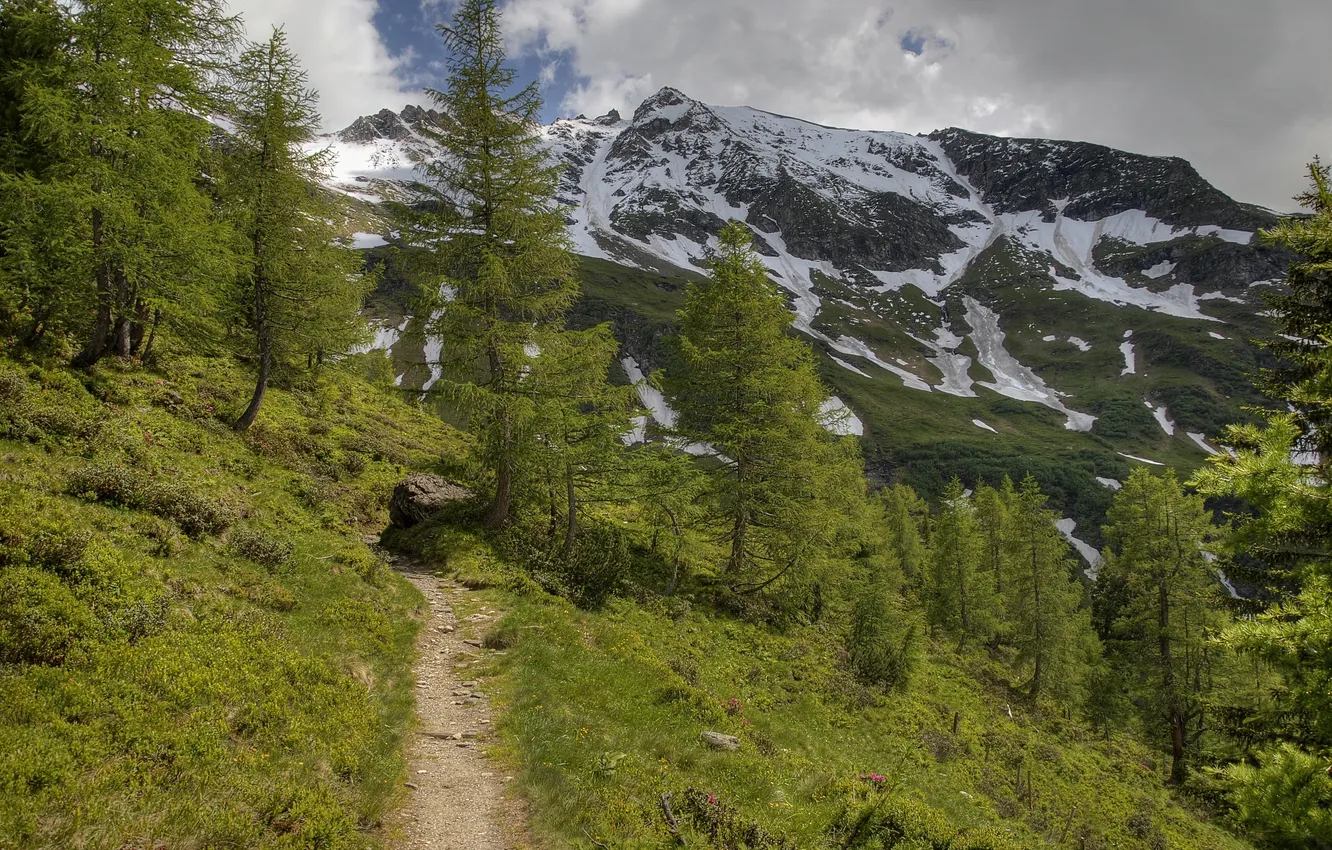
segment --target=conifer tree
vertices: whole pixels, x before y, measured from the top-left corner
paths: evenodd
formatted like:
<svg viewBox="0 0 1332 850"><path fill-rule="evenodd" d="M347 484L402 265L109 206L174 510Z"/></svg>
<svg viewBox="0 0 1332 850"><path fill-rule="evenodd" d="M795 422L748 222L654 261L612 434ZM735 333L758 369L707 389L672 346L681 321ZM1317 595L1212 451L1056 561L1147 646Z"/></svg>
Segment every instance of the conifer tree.
<svg viewBox="0 0 1332 850"><path fill-rule="evenodd" d="M1332 187L1328 168L1316 160L1310 166L1311 189L1297 198L1309 215L1291 218L1263 234L1267 241L1296 253L1288 273L1286 292L1272 300L1277 329L1290 338L1271 346L1283 362L1260 382L1265 391L1289 405L1289 409L1265 411L1263 424L1232 425L1220 439L1236 453L1216 457L1190 481L1205 496L1239 497L1252 510L1235 516L1221 547L1224 554L1260 566L1249 575L1266 590L1253 604L1262 606L1255 616L1228 625L1222 635L1221 645L1280 673L1281 680L1249 725L1262 730L1261 743L1274 748L1261 755L1263 770L1231 769L1238 784L1239 817L1259 834L1268 833L1276 821L1288 837L1326 834L1326 807L1303 806L1291 797L1292 776L1326 761L1321 756L1332 744L1332 550L1332 488L1329 484L1332 461L1332 352L1327 343L1332 334ZM1272 809L1272 800L1294 803L1288 808ZM1275 747L1289 740L1300 750Z"/></svg>
<svg viewBox="0 0 1332 850"><path fill-rule="evenodd" d="M636 394L631 386L612 387L607 378L619 345L605 323L586 331L567 331L547 336L547 347L534 359L528 381L533 396L538 400L539 456L532 459L545 469L552 537L562 536L561 550L566 558L572 554L578 535L581 515L590 505L628 502L636 493L630 454L622 441L631 428L630 416L636 406Z"/></svg>
<svg viewBox="0 0 1332 850"><path fill-rule="evenodd" d="M883 514L889 541L897 556L904 577L910 582L917 582L923 574L926 555L921 534L921 524L928 517L929 505L907 485L896 484L885 488L879 492L879 499L883 506Z"/></svg>
<svg viewBox="0 0 1332 850"><path fill-rule="evenodd" d="M1212 677L1210 640L1221 623L1217 582L1204 557L1203 546L1210 524L1201 497L1185 495L1172 469L1159 478L1142 468L1135 470L1115 496L1105 531L1110 545L1098 581L1121 585L1125 601L1113 627L1115 659L1130 675L1150 728L1164 729L1159 739L1172 758L1171 782L1183 782L1187 758L1206 726L1203 714L1206 693Z"/></svg>
<svg viewBox="0 0 1332 850"><path fill-rule="evenodd" d="M1317 159L1309 165L1310 189L1295 199L1310 212L1307 217L1283 219L1275 228L1262 234L1264 242L1294 251L1297 257L1288 270L1285 288L1265 295L1273 311L1279 333L1264 345L1279 358L1279 365L1264 372L1257 385L1267 396L1285 400L1295 409L1301 430L1299 447L1312 455L1326 477L1332 457L1332 361L1327 352L1332 333L1332 171Z"/></svg>
<svg viewBox="0 0 1332 850"><path fill-rule="evenodd" d="M257 365L256 383L250 402L233 427L246 431L257 417L275 367L316 354L344 352L365 332L357 313L366 289L359 275L360 260L350 248L336 242L337 232L330 223L335 209L331 201L315 187L330 162L327 149L308 153L303 149L318 133L317 93L306 87L307 76L278 28L265 43L249 45L236 68L233 113L235 144L228 158L227 201L244 260L233 300L236 317L251 335L245 348Z"/></svg>
<svg viewBox="0 0 1332 850"><path fill-rule="evenodd" d="M55 321L86 339L75 363L87 367L108 353L138 354L158 315L189 323L212 313L211 282L229 273L228 239L214 217L211 201L201 190L203 146L210 129L203 119L217 105L215 77L239 30L236 20L225 15L221 0L90 0L75 5L57 5L55 18L44 4L25 2L18 15L29 24L40 21L61 31L60 51L18 63L20 102L11 108L29 145L45 151L37 169L0 176L0 230L4 241L0 272L8 291L20 290L21 307L34 328Z"/></svg>
<svg viewBox="0 0 1332 850"><path fill-rule="evenodd" d="M1003 581L1004 595L1012 641L1018 651L1017 662L1032 673L1028 687L1033 696L1047 694L1068 704L1078 704L1084 696L1091 671L1100 654L1100 645L1092 631L1088 612L1080 606L1082 591L1073 575L1075 566L1069 556L1069 545L1054 526L1055 514L1044 507L1047 499L1040 491L1035 479L1029 475L1022 483L1011 505L1006 564L1009 570Z"/></svg>
<svg viewBox="0 0 1332 850"><path fill-rule="evenodd" d="M886 515L887 505L881 499L866 499L855 526L857 541L852 559L858 570L848 585L853 596L850 629L847 641L848 662L853 673L865 684L887 690L902 687L916 664L922 630L918 614L904 605L902 594L903 577Z"/></svg>
<svg viewBox="0 0 1332 850"><path fill-rule="evenodd" d="M555 197L560 167L552 163L537 134L541 99L535 83L513 91L516 74L506 63L497 0L462 0L448 25L439 27L450 54L448 87L427 92L444 117L445 129L421 129L442 149L442 156L419 167L425 186L413 205L399 207L407 223L402 240L408 245L427 249L424 271L450 290L450 299L430 334L445 341L441 364L445 375L434 389L460 405L479 439L480 460L494 477L494 495L484 521L492 530L507 524L513 512L520 461L538 432L538 407L523 383L544 335L555 331L577 292L564 215Z"/></svg>
<svg viewBox="0 0 1332 850"><path fill-rule="evenodd" d="M991 573L997 593L1002 593L1004 572L1004 538L1008 530L1009 512L1016 495L1011 478L1005 476L999 490L982 483L977 485L973 500L976 512L976 518L982 538L982 567Z"/></svg>
<svg viewBox="0 0 1332 850"><path fill-rule="evenodd" d="M998 627L999 615L994 575L983 568L983 540L972 500L965 494L961 481L955 477L945 489L940 510L933 526L929 579L926 586L927 605L932 623L958 634L963 645L971 638L984 642L993 636Z"/></svg>
<svg viewBox="0 0 1332 850"><path fill-rule="evenodd" d="M809 346L787 333L792 317L751 246L753 237L743 225L733 221L720 234L720 248L708 280L690 284L679 318L678 366L667 372L665 385L678 413L677 431L685 441L710 444L718 453L710 478L709 504L717 534L728 550L724 573L738 592L755 592L818 561L842 526L840 505L864 493L854 442L835 438L822 427L821 407L829 397L816 376Z"/></svg>

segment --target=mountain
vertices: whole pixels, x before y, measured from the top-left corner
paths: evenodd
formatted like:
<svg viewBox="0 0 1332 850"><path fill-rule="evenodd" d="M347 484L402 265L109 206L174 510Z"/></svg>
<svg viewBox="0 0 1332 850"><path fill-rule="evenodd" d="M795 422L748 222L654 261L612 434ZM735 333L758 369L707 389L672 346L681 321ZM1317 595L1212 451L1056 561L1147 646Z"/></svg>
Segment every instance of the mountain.
<svg viewBox="0 0 1332 850"><path fill-rule="evenodd" d="M1262 403L1247 380L1264 356L1249 340L1270 333L1260 314L1262 288L1282 280L1288 257L1259 243L1255 232L1276 222L1273 212L1228 198L1182 159L1143 156L1082 142L1003 138L949 128L925 136L831 128L750 108L710 106L666 87L643 102L633 114L559 120L538 131L564 168L559 199L568 206L570 235L585 260L581 321L612 320L624 346L627 373L659 368L667 357L661 344L688 277L701 272L716 234L729 218L746 222L774 279L789 292L796 326L820 350L824 377L863 422L870 469L884 479L906 479L929 494L951 473L971 480L1032 472L1092 541L1110 490L1135 462L1193 468L1218 449L1211 441L1226 423L1244 418L1243 404ZM442 120L439 114L411 106L397 114L385 109L325 139L339 157L331 187L373 205L401 191L417 162L435 152L419 127Z"/></svg>

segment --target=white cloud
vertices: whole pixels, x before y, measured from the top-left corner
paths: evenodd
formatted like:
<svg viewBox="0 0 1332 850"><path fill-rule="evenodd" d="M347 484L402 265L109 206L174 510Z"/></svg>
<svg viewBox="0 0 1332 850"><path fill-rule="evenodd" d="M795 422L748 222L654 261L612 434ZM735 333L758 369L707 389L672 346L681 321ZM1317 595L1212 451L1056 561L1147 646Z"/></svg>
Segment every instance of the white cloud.
<svg viewBox="0 0 1332 850"><path fill-rule="evenodd" d="M566 52L579 81L561 104L566 112L596 114L614 106L626 114L657 87L668 84L706 102L747 105L830 124L923 133L949 125L1008 135L1044 135L1093 141L1144 153L1183 156L1218 186L1241 199L1289 209L1289 196L1303 188L1303 163L1332 144L1332 52L1326 51L1325 34L1332 30L1332 4L1322 0L1169 0L893 0L893 6L858 0L507 0L505 27L515 49ZM899 42L909 34L921 53L905 52Z"/></svg>
<svg viewBox="0 0 1332 850"><path fill-rule="evenodd" d="M320 92L320 109L325 130L342 129L359 116L376 112L383 108L401 109L405 103L420 99L418 87L406 88L398 77L404 62L391 56L374 25L373 19L378 7L376 0L231 0L231 9L244 17L249 38L265 40L275 25L284 25L291 46L308 72L311 86Z"/></svg>

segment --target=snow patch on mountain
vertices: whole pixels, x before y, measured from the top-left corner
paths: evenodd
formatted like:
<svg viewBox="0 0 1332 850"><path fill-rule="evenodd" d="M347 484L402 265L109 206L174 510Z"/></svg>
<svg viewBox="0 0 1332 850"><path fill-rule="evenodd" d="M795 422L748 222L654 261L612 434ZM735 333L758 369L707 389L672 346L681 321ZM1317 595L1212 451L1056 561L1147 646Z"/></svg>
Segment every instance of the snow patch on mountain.
<svg viewBox="0 0 1332 850"><path fill-rule="evenodd" d="M1142 273L1147 277L1153 279L1158 279L1172 273L1178 264L1170 261L1163 261L1146 270Z"/></svg>
<svg viewBox="0 0 1332 850"><path fill-rule="evenodd" d="M1148 409L1152 411L1154 417L1161 428L1167 436L1174 437L1176 430L1175 423L1169 419L1167 408L1163 405L1159 407L1155 406L1148 400L1144 398L1144 403Z"/></svg>
<svg viewBox="0 0 1332 850"><path fill-rule="evenodd" d="M1166 464L1156 461L1136 456L1122 452L1117 453L1121 456L1134 461L1160 467L1166 466Z"/></svg>
<svg viewBox="0 0 1332 850"><path fill-rule="evenodd" d="M972 361L970 357L957 353L956 349L964 343L964 338L955 334L949 326L946 324L936 330L934 340L911 337L932 350L936 355L927 360L939 370L943 378L942 383L934 387L940 392L959 397L977 397L972 387L974 383L969 374Z"/></svg>
<svg viewBox="0 0 1332 850"><path fill-rule="evenodd" d="M1005 347L1005 334L1000 328L998 315L973 297L965 296L966 320L972 329L971 337L977 349L980 364L991 372L995 380L991 383L983 382L979 385L1011 398L1038 403L1057 411L1068 417L1065 427L1070 430L1085 432L1091 430L1096 417L1072 410L1063 403L1059 394L1047 386L1041 378L1011 355Z"/></svg>
<svg viewBox="0 0 1332 850"><path fill-rule="evenodd" d="M1056 527L1075 549L1088 565L1084 573L1093 581L1097 580L1102 563L1101 555L1095 548L1075 536L1077 524L1073 519L1065 518L1056 521Z"/></svg>
<svg viewBox="0 0 1332 850"><path fill-rule="evenodd" d="M865 432L863 423L840 398L833 396L826 400L820 407L821 423L825 429L839 436L863 436Z"/></svg>
<svg viewBox="0 0 1332 850"><path fill-rule="evenodd" d="M1125 332L1125 337L1126 341L1119 346L1125 362L1125 366L1121 372L1121 376L1127 375L1136 374L1136 363L1135 348L1134 344L1128 341L1131 337L1133 332L1130 330Z"/></svg>

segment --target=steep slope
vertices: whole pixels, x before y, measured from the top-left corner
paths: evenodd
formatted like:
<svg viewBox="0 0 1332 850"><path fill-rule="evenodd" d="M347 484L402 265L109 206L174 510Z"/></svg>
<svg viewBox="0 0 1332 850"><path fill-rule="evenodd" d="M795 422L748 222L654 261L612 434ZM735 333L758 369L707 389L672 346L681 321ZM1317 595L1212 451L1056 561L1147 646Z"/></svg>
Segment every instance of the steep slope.
<svg viewBox="0 0 1332 850"><path fill-rule="evenodd" d="M701 271L727 219L746 221L773 276L790 293L795 325L825 355L825 377L865 422L871 458L883 477L911 476L927 459L935 472L993 476L1089 458L1061 502L1071 507L1075 493L1122 477L1137 458L1186 467L1202 462L1222 424L1243 416L1239 405L1258 402L1244 378L1262 357L1248 340L1268 333L1259 308L1262 286L1282 279L1286 257L1257 243L1256 231L1275 222L1274 213L1227 198L1181 159L1140 156L1087 143L989 137L951 128L925 136L831 128L744 107L712 107L667 87L643 102L632 116L562 119L539 131L565 168L559 195L591 282L581 312L587 320L612 318L637 366L647 372L664 365L663 335L686 278ZM332 186L369 200L385 197L411 178L406 165L433 153L416 128L440 116L412 107L398 115L385 110L330 138L342 162ZM1085 526L1099 524L1098 511L1069 509Z"/></svg>

